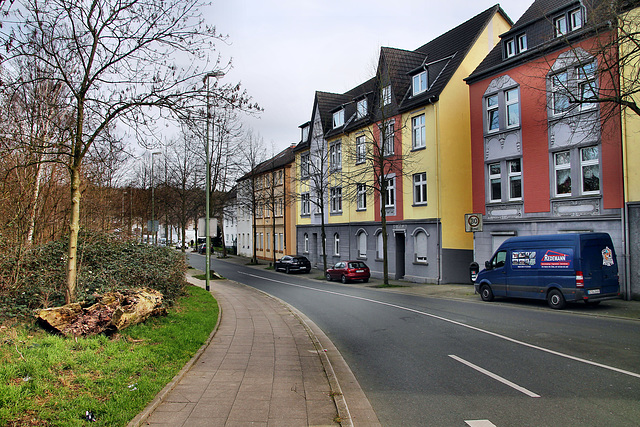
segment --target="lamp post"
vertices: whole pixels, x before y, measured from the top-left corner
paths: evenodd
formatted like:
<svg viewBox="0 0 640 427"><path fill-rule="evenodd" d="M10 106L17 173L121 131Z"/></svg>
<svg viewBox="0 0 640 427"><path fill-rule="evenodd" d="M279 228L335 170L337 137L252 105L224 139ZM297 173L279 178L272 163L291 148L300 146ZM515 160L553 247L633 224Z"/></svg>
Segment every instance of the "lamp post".
<svg viewBox="0 0 640 427"><path fill-rule="evenodd" d="M157 245L157 231L155 225L155 216L154 210L155 212L154 203L155 203L154 198L155 186L154 163L154 156L162 154L159 152L153 152L151 160L152 160L151 170L152 190L152 203L151 222L151 226L154 238L154 244Z"/></svg>
<svg viewBox="0 0 640 427"><path fill-rule="evenodd" d="M206 85L206 116L205 154L206 174L205 181L206 179L205 216L205 289L210 292L210 255L211 251L210 240L210 184L211 178L210 169L209 148L210 126L210 92L209 79L210 77L219 78L225 75L220 71L213 72L209 72L204 76L203 81Z"/></svg>

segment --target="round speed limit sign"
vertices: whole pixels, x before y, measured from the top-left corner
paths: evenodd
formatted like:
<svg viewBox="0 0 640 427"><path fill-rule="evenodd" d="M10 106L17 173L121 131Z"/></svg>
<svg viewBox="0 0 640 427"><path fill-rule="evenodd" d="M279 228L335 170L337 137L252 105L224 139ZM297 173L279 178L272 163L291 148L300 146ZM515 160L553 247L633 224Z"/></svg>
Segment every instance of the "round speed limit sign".
<svg viewBox="0 0 640 427"><path fill-rule="evenodd" d="M480 220L478 216L476 215L470 215L468 218L468 222L469 226L473 227L477 227L480 223Z"/></svg>

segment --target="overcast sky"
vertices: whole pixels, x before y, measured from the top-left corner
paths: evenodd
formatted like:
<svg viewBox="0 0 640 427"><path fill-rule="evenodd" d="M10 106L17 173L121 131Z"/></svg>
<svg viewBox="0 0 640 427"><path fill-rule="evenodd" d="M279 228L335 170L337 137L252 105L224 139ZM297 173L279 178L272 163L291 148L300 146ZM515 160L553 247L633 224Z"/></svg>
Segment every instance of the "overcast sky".
<svg viewBox="0 0 640 427"><path fill-rule="evenodd" d="M233 68L224 78L224 82L233 83L240 82L253 98L265 110L258 119L247 118L244 125L263 137L276 153L301 139L298 126L310 119L315 90L342 93L373 77L381 46L413 50L496 4L490 0L453 0L445 1L411 0L213 0L212 6L206 10L206 21L216 26L219 33L229 35L228 44L219 43L217 48L224 58L233 60ZM534 0L512 0L501 5L511 20L515 23Z"/></svg>

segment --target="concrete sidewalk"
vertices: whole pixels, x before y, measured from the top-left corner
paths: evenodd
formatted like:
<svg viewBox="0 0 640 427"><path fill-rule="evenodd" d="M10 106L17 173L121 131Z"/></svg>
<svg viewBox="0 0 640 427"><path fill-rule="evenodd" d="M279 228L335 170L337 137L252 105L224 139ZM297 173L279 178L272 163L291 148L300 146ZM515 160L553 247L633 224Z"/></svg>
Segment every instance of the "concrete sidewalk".
<svg viewBox="0 0 640 427"><path fill-rule="evenodd" d="M380 426L379 421L352 373L338 352L325 335L305 316L277 299L254 289L228 280L211 281L212 291L219 304L221 313L219 323L211 338L177 376L128 426L150 425L155 426L325 426L337 425ZM204 287L203 281L189 277L189 281L198 286Z"/></svg>

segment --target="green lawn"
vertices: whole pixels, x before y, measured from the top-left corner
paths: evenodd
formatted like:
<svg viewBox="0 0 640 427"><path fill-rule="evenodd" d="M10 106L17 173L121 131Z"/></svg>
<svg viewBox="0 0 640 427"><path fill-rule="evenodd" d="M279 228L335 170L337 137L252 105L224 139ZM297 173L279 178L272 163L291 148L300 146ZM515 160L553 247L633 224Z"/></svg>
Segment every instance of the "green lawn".
<svg viewBox="0 0 640 427"><path fill-rule="evenodd" d="M114 426L125 425L141 411L190 359L208 338L217 321L218 307L211 294L200 288L189 286L185 297L181 297L169 311L168 316L150 319L146 322L126 329L113 338L99 336L74 339L51 335L37 328L5 324L0 327L0 426L42 426L46 425L67 426L86 425L85 413L90 410L96 417L95 425Z"/></svg>

